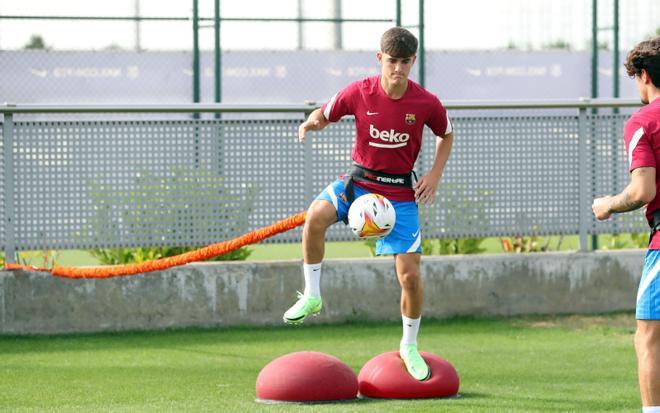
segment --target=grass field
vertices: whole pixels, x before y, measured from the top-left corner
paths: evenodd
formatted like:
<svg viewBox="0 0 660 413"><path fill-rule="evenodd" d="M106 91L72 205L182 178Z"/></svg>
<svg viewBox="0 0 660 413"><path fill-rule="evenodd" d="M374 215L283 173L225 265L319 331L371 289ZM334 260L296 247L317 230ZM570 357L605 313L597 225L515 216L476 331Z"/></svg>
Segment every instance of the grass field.
<svg viewBox="0 0 660 413"><path fill-rule="evenodd" d="M49 267L54 253L57 264L63 266L80 266L99 265L98 260L85 250L65 250L56 252L48 251L35 251L21 252L21 261L30 265ZM261 261L291 259L302 259L301 245L297 242L287 244L256 244L248 247L253 251L246 261ZM366 258L371 257L371 253L364 241L354 241L350 242L326 242L326 259L341 258ZM538 237L538 245L548 245L550 251L573 251L578 249L579 243L577 236L566 236L562 238L555 236L551 237ZM599 245L601 249L625 248L634 248L635 244L631 239L629 234L624 234L614 238L609 235L599 236ZM486 238L481 245L485 254L503 253L502 245L499 238Z"/></svg>
<svg viewBox="0 0 660 413"><path fill-rule="evenodd" d="M377 324L317 325L312 323L300 327L242 328L41 337L0 337L0 412L392 412L636 412L640 410L633 343L634 317L632 313L600 316L531 317L507 319L457 319L444 321L424 320L420 335L420 349L438 354L451 362L461 375L460 397L451 399L421 400L365 400L335 404L295 405L263 405L255 402L255 383L259 371L274 358L295 351L320 351L339 357L356 372L372 357L397 348L400 332L399 323Z"/></svg>

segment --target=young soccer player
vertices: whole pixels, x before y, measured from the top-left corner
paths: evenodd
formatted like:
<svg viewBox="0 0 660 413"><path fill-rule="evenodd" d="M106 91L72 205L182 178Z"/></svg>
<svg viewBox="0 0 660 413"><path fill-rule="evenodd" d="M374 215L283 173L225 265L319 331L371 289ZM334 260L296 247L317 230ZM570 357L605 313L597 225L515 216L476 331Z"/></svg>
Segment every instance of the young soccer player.
<svg viewBox="0 0 660 413"><path fill-rule="evenodd" d="M401 309L403 325L403 334L400 344L400 354L410 374L419 381L429 379L431 371L417 350L417 337L422 313L423 293L420 266L422 237L420 231L417 203L433 203L453 141L452 125L446 112L438 98L408 78L416 58L418 42L414 35L405 29L396 26L382 34L380 50L376 55L382 74L352 83L311 114L299 127L299 140L304 142L307 132L320 130L347 115L354 115L356 125L356 137L352 152L353 167L347 178L332 182L311 204L307 213L303 234L303 247L305 289L297 301L283 316L285 323L302 323L307 316L320 312L322 305L320 282L326 230L330 225L345 219L352 200L366 193L379 193L391 200L396 212L396 222L391 234L377 242L376 255L394 255L396 272L401 288ZM435 159L429 172L414 183L412 170L421 148L422 134L425 125L429 127L437 137Z"/></svg>
<svg viewBox="0 0 660 413"><path fill-rule="evenodd" d="M636 45L627 56L626 67L628 75L634 77L641 100L646 105L632 116L627 122L624 129L624 140L629 162L630 182L620 194L595 199L592 206L595 216L601 220L607 219L614 213L621 213L636 210L646 204L646 216L651 228L650 244L645 259L644 268L638 291L636 307L637 329L635 337L635 345L638 361L638 376L644 413L660 413L660 275L660 236L657 231L660 227L660 197L656 196L660 192L658 172L660 164L660 36Z"/></svg>

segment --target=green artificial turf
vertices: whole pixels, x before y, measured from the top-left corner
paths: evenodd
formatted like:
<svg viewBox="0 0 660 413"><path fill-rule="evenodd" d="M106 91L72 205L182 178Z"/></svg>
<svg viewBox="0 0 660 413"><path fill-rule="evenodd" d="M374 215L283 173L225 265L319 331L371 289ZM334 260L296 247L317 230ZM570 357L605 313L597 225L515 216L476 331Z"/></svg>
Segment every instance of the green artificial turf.
<svg viewBox="0 0 660 413"><path fill-rule="evenodd" d="M255 383L260 370L273 359L295 351L320 351L339 357L357 373L366 362L380 353L397 349L400 336L400 323L320 325L309 322L300 327L231 328L211 330L187 330L64 336L0 337L0 412L381 412L636 412L640 410L633 345L634 317L631 313L600 316L529 317L506 319L485 319L423 320L419 340L420 350L435 353L451 362L461 376L460 397L449 399L421 400L365 400L333 404L296 405L286 404L267 405L255 402Z"/></svg>
<svg viewBox="0 0 660 413"><path fill-rule="evenodd" d="M51 267L53 260L60 266L82 266L99 265L99 261L86 250L62 250L60 251L20 251L20 263L42 267ZM258 261L302 259L302 251L300 243L273 244L263 243L248 246L253 251L246 261ZM365 241L345 241L341 242L326 242L325 259L358 258L368 258L372 256L369 248ZM538 237L536 244L540 247L546 247L548 251L574 251L578 249L579 243L577 234L563 237L556 236L546 237ZM641 248L631 239L630 234L622 234L616 237L606 234L598 237L599 249ZM480 246L483 254L491 254L504 253L500 238L493 237L484 239Z"/></svg>

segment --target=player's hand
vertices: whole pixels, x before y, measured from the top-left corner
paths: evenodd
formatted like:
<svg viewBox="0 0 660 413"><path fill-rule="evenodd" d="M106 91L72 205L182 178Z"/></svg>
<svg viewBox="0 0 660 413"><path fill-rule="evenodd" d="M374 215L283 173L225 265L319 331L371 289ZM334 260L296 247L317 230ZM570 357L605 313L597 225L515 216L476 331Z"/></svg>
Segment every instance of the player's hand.
<svg viewBox="0 0 660 413"><path fill-rule="evenodd" d="M305 136L308 130L318 130L321 128L321 124L319 120L306 120L306 121L300 124L298 131L298 138L300 143L303 143L305 140Z"/></svg>
<svg viewBox="0 0 660 413"><path fill-rule="evenodd" d="M440 179L430 175L425 175L418 180L414 185L413 189L415 190L415 198L418 203L423 204L433 204L435 200L439 180Z"/></svg>
<svg viewBox="0 0 660 413"><path fill-rule="evenodd" d="M596 218L599 220L606 220L610 218L612 214L610 208L610 202L611 196L607 196L603 197L594 199L592 206L592 209Z"/></svg>

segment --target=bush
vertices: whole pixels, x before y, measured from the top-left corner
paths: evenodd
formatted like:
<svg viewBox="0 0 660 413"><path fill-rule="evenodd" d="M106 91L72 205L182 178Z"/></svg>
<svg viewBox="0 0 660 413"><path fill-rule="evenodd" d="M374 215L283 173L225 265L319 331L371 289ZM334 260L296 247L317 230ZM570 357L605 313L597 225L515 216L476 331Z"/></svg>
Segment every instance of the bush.
<svg viewBox="0 0 660 413"><path fill-rule="evenodd" d="M542 252L551 250L550 245L550 237L542 244L537 236L522 236L519 235L508 238L500 238L503 251L509 253L519 253ZM558 242L556 250L559 250L563 237L560 237L560 241Z"/></svg>
<svg viewBox="0 0 660 413"><path fill-rule="evenodd" d="M58 258L59 253L57 251L46 249L42 250L28 251L21 251L16 253L16 260L18 264L23 265L40 267L47 268L52 268L55 264Z"/></svg>
<svg viewBox="0 0 660 413"><path fill-rule="evenodd" d="M612 235L608 243L603 243L602 248L610 250L633 248L637 248L644 249L648 248L649 242L649 232L643 232L641 233L629 233L629 241L628 239L627 234L612 234Z"/></svg>
<svg viewBox="0 0 660 413"><path fill-rule="evenodd" d="M635 233L631 234L631 239L635 248L644 248L644 249L648 248L649 242L649 234L648 232L644 232L642 233Z"/></svg>
<svg viewBox="0 0 660 413"><path fill-rule="evenodd" d="M144 170L136 174L132 188L116 187L99 179L89 181L89 196L93 203L96 214L87 221L79 235L83 241L103 245L113 244L118 245L136 241L151 245L155 242L196 244L197 240L212 239L229 239L247 231L249 227L249 217L252 212L257 190L254 186L248 185L237 191L232 191L226 187L222 176L204 167L189 168L185 167L174 167L165 173L155 173ZM88 251L103 264L112 265L141 262L179 255L193 250L198 247L142 247L138 248L98 248ZM252 250L245 247L212 259L214 261L243 260L248 258ZM217 217L225 218L218 221Z"/></svg>
<svg viewBox="0 0 660 413"><path fill-rule="evenodd" d="M123 264L136 263L179 255L197 249L193 247L157 247L155 248L129 248L93 249L89 251L91 255L98 259L103 265L118 265ZM245 246L241 248L211 259L208 261L242 261L247 259L253 251Z"/></svg>
<svg viewBox="0 0 660 413"><path fill-rule="evenodd" d="M486 249L481 247L482 242L484 242L485 238L457 238L453 239L443 239L433 240L437 246L438 255L468 254L477 254L486 251ZM436 249L433 247L432 251Z"/></svg>
<svg viewBox="0 0 660 413"><path fill-rule="evenodd" d="M168 172L156 174L148 171L137 172L131 186L115 186L100 179L90 179L88 193L96 213L86 220L78 235L83 242L99 246L145 244L195 245L202 240L217 240L230 239L243 234L249 229L249 222L257 192L255 186L247 185L236 191L226 187L223 177L207 168L172 168Z"/></svg>
<svg viewBox="0 0 660 413"><path fill-rule="evenodd" d="M422 240L422 255L445 255L468 254L477 254L486 251L486 249L481 247L482 242L485 241L485 238L457 238L455 239L428 239ZM376 242L375 240L368 240L364 243L369 249L372 256L375 256Z"/></svg>

